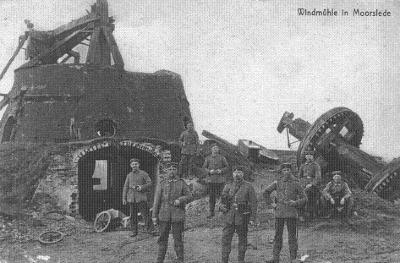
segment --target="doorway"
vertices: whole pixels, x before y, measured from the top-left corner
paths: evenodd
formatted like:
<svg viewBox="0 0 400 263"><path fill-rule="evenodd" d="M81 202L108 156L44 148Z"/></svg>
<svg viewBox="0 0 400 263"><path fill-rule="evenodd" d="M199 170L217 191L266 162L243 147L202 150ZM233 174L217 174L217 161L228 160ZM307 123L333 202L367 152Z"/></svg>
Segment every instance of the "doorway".
<svg viewBox="0 0 400 263"><path fill-rule="evenodd" d="M130 207L122 205L122 190L127 175L131 169L129 163L130 158L136 158L140 160L140 169L146 171L149 175L153 183L152 187L148 192L149 205L152 206L154 191L157 181L159 160L151 153L139 148L132 146L111 146L99 149L88 153L79 159L78 164L78 180L79 202L79 214L86 220L93 221L97 213L113 208L119 210L128 215Z"/></svg>

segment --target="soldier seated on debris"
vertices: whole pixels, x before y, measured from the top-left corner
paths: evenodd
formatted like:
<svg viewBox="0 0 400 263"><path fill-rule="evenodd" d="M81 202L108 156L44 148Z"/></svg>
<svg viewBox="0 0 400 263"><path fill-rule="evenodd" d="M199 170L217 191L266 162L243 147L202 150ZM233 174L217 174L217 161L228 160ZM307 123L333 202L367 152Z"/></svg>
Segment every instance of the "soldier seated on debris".
<svg viewBox="0 0 400 263"><path fill-rule="evenodd" d="M139 160L134 158L130 160L130 164L132 171L127 175L123 189L122 198L123 205L129 204L131 220L132 234L133 237L138 234L138 219L137 215L139 211L140 211L144 218L146 223L148 232L153 235L154 231L154 226L151 219L147 197L147 190L151 188L152 183L150 178L148 174L144 171L139 169Z"/></svg>
<svg viewBox="0 0 400 263"><path fill-rule="evenodd" d="M331 174L333 174L333 180L327 184L323 192L323 196L321 200L323 205L324 209L328 211L328 217L335 215L340 215L338 214L344 215L351 216L354 202L352 196L352 194L347 183L342 180L342 175L341 171L335 171Z"/></svg>

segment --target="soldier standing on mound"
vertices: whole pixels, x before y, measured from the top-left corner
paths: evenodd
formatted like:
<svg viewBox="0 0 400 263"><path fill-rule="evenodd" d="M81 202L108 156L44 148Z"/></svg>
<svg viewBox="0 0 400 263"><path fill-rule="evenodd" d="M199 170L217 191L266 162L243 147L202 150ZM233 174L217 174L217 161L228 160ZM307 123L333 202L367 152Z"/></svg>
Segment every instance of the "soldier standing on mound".
<svg viewBox="0 0 400 263"><path fill-rule="evenodd" d="M194 158L198 150L199 142L199 137L197 133L194 129L193 123L189 122L187 125L187 130L183 131L180 136L179 141L181 144L181 154L180 169L180 173L183 178L187 178L193 174L194 162Z"/></svg>
<svg viewBox="0 0 400 263"><path fill-rule="evenodd" d="M208 174L208 178L206 179L208 184L209 202L209 214L207 218L212 218L215 214L215 206L216 200L220 195L224 187L225 183L225 174L228 169L228 164L226 158L219 153L219 149L218 145L213 145L211 149L211 154L205 158L205 161L202 168L205 168Z"/></svg>

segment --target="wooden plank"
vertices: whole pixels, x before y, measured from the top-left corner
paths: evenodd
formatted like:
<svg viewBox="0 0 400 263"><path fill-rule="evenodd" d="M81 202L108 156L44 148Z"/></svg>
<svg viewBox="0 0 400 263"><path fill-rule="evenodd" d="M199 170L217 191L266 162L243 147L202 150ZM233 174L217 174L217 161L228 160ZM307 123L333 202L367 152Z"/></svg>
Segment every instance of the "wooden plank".
<svg viewBox="0 0 400 263"><path fill-rule="evenodd" d="M110 49L111 49L111 54L112 54L115 65L118 69L123 69L124 67L124 62L121 54L120 53L119 49L114 37L113 36L109 27L103 27L103 32Z"/></svg>

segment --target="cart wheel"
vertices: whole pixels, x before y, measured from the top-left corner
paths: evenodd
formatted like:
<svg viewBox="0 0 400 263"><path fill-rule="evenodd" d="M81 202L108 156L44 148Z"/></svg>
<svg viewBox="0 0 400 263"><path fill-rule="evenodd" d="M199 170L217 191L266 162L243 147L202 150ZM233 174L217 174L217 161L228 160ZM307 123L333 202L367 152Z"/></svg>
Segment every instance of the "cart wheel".
<svg viewBox="0 0 400 263"><path fill-rule="evenodd" d="M65 235L65 234L62 233L58 231L44 231L46 232L42 232L39 236L39 242L43 243L44 244L52 244L61 241Z"/></svg>
<svg viewBox="0 0 400 263"><path fill-rule="evenodd" d="M95 220L94 223L94 228L96 232L102 232L106 230L110 224L111 220L111 216L109 212L107 211L103 211L97 215Z"/></svg>

